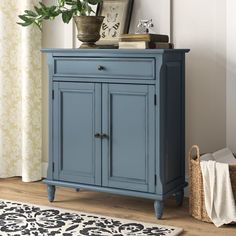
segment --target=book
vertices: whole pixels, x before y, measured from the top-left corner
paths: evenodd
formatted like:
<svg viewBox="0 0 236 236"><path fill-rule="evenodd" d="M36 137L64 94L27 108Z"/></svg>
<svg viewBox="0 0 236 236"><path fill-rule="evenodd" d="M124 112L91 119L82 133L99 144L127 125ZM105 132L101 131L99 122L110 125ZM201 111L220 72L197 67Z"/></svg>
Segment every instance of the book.
<svg viewBox="0 0 236 236"><path fill-rule="evenodd" d="M139 41L136 41L132 42L119 42L119 49L173 49L174 47L175 46L171 43L161 42L153 42Z"/></svg>
<svg viewBox="0 0 236 236"><path fill-rule="evenodd" d="M104 44L99 44L95 43L96 46L93 48L106 49L118 49L118 44L108 44L110 45Z"/></svg>
<svg viewBox="0 0 236 236"><path fill-rule="evenodd" d="M138 41L155 42L164 42L168 43L169 41L169 37L168 35L156 34L123 34L119 37L119 41L123 42Z"/></svg>

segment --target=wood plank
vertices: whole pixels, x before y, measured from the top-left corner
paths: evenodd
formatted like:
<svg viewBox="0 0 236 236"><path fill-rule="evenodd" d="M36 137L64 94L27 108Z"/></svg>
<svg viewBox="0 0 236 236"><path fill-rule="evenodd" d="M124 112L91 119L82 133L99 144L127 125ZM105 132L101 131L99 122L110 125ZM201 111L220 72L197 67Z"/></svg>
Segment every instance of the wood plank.
<svg viewBox="0 0 236 236"><path fill-rule="evenodd" d="M152 200L131 197L121 196L111 194L94 192L82 190L78 192L74 189L63 188L57 187L55 201L51 203L47 201L46 185L41 182L25 183L21 182L20 178L10 178L8 179L0 179L0 199L6 199L37 204L63 208L91 213L106 215L112 217L117 217L159 224L170 225L184 228L183 236L220 236L224 235L231 236L236 236L236 225L225 226L220 228L215 227L213 224L206 223L193 219L188 213L188 199L185 199L183 207L176 207L174 199L168 199L165 203L164 215L162 220L158 220L155 218Z"/></svg>

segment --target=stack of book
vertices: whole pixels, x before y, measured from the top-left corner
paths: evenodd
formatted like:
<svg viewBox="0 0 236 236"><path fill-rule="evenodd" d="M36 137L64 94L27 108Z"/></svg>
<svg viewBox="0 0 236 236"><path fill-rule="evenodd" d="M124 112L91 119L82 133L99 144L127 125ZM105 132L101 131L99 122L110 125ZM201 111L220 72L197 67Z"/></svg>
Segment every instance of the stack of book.
<svg viewBox="0 0 236 236"><path fill-rule="evenodd" d="M156 49L171 49L174 47L172 43L169 43L169 37L168 35L156 34L122 34L119 39L119 48L122 49L149 49L147 48Z"/></svg>

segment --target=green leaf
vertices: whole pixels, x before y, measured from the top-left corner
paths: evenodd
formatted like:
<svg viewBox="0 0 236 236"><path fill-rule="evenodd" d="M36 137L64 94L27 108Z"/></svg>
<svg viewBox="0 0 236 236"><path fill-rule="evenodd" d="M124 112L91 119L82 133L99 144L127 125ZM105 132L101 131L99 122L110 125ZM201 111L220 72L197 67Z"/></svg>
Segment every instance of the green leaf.
<svg viewBox="0 0 236 236"><path fill-rule="evenodd" d="M42 6L41 7L42 14L47 15L48 15L49 9L46 5L41 2L38 3Z"/></svg>
<svg viewBox="0 0 236 236"><path fill-rule="evenodd" d="M41 2L39 2L39 3L42 8L43 9L47 8L46 5Z"/></svg>
<svg viewBox="0 0 236 236"><path fill-rule="evenodd" d="M76 4L77 10L80 11L82 10L82 5L81 1L78 0Z"/></svg>
<svg viewBox="0 0 236 236"><path fill-rule="evenodd" d="M59 6L64 6L66 1L67 0L58 0L59 4Z"/></svg>
<svg viewBox="0 0 236 236"><path fill-rule="evenodd" d="M73 12L69 11L66 11L62 12L62 19L64 23L69 23L73 15Z"/></svg>
<svg viewBox="0 0 236 236"><path fill-rule="evenodd" d="M72 6L76 6L78 1L76 0L66 0L66 2L64 2L68 5Z"/></svg>
<svg viewBox="0 0 236 236"><path fill-rule="evenodd" d="M82 3L81 10L79 11L81 16L85 16L88 14L86 14L89 4L88 6L88 2L83 1Z"/></svg>
<svg viewBox="0 0 236 236"><path fill-rule="evenodd" d="M30 25L34 22L27 22L21 23L23 22L17 22L17 24L18 24L25 27Z"/></svg>
<svg viewBox="0 0 236 236"><path fill-rule="evenodd" d="M62 13L60 11L56 11L51 14L53 16L51 17L55 17L54 18L60 14Z"/></svg>
<svg viewBox="0 0 236 236"><path fill-rule="evenodd" d="M28 21L28 19L27 15L20 15L18 16L21 20L25 21Z"/></svg>
<svg viewBox="0 0 236 236"><path fill-rule="evenodd" d="M42 13L42 9L37 7L38 6L34 6L34 8L38 15L41 15Z"/></svg>
<svg viewBox="0 0 236 236"><path fill-rule="evenodd" d="M52 6L48 9L52 12L54 12L57 8L57 6Z"/></svg>
<svg viewBox="0 0 236 236"><path fill-rule="evenodd" d="M52 6L48 8L48 11L47 16L50 17L54 18L60 14L62 12L56 8L58 7L56 6Z"/></svg>
<svg viewBox="0 0 236 236"><path fill-rule="evenodd" d="M72 0L65 0L65 4L69 5L73 5L74 4Z"/></svg>
<svg viewBox="0 0 236 236"><path fill-rule="evenodd" d="M30 16L36 17L37 15L38 14L30 10L25 10L25 13Z"/></svg>
<svg viewBox="0 0 236 236"><path fill-rule="evenodd" d="M97 5L97 4L102 2L104 0L87 0L88 3L92 5Z"/></svg>
<svg viewBox="0 0 236 236"><path fill-rule="evenodd" d="M91 13L92 12L93 12L92 8L88 5L86 9L86 10L89 16Z"/></svg>
<svg viewBox="0 0 236 236"><path fill-rule="evenodd" d="M102 0L57 0L57 4L52 5L48 6L44 4L42 0L40 2L39 0L39 5L34 6L34 10L25 10L23 15L19 15L19 18L24 22L18 22L18 24L23 26L27 26L31 24L34 24L41 29L42 27L42 22L45 20L52 20L56 17L61 14L62 15L62 19L64 23L69 23L72 17L78 13L83 16L90 15L93 11L90 5L94 5L98 3L102 2Z"/></svg>

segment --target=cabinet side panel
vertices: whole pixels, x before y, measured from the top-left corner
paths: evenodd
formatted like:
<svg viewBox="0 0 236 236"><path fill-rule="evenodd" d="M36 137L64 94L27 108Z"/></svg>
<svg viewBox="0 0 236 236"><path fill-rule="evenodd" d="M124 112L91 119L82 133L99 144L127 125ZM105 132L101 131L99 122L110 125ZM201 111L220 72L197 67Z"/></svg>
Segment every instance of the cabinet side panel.
<svg viewBox="0 0 236 236"><path fill-rule="evenodd" d="M165 135L164 150L164 164L165 188L164 193L168 192L183 185L185 181L184 175L185 147L185 105L184 101L185 93L184 70L184 60L182 56L177 54L176 57L169 57L165 64L165 71L164 92L165 96L162 96L165 98L163 104L164 104L165 120L163 123L165 127L164 129Z"/></svg>

